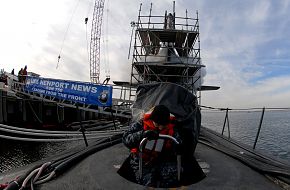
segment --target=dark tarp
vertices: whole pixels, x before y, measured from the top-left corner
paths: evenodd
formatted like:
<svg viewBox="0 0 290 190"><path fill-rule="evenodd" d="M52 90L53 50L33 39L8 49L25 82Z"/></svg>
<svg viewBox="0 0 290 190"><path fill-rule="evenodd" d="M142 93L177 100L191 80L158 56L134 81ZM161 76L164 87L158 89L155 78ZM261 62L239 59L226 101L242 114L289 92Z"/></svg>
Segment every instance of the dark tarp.
<svg viewBox="0 0 290 190"><path fill-rule="evenodd" d="M205 175L199 165L194 156L194 152L197 144L200 129L201 117L196 96L181 86L171 83L154 83L156 84L151 84L139 86L137 90L135 103L133 105L133 122L141 119L144 113L148 111L153 107L160 104L167 106L171 113L175 115L177 121L176 126L182 142L181 159L182 170L181 177L181 181L176 183L168 175L170 179L166 180L160 180L160 185L149 185L155 187L169 187L186 186L198 182L203 179ZM125 161L118 172L123 177L133 182L141 184L146 184L146 179L140 181L135 178L138 176L138 160L130 155ZM174 167L166 167L171 169Z"/></svg>
<svg viewBox="0 0 290 190"><path fill-rule="evenodd" d="M197 143L201 124L201 115L196 96L183 87L172 83L156 83L152 84L141 85L137 89L136 96L136 100L133 106L133 120L136 121L140 119L144 113L148 111L154 106L160 104L167 106L172 114L174 114L176 118L178 123L181 127L180 132L183 138L183 142L190 146L190 154L193 154Z"/></svg>

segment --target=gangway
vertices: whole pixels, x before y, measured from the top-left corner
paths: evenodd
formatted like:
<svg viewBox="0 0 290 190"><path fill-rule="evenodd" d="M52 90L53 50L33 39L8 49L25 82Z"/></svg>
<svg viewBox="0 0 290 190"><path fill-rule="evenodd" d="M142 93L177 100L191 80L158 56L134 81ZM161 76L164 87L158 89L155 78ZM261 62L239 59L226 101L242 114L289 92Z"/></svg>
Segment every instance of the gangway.
<svg viewBox="0 0 290 190"><path fill-rule="evenodd" d="M81 103L73 100L63 99L53 96L39 92L35 92L27 90L26 84L8 78L11 84L8 88L16 94L18 98L27 99L33 99L45 102L55 103L59 108L67 107L95 113L105 115L130 119L131 117L130 104L131 106L132 102L128 97L126 100L126 93L129 94L129 88L124 88L124 86L112 85L113 90L115 95L119 95L121 96L112 98L112 105L108 106L100 106L87 103Z"/></svg>

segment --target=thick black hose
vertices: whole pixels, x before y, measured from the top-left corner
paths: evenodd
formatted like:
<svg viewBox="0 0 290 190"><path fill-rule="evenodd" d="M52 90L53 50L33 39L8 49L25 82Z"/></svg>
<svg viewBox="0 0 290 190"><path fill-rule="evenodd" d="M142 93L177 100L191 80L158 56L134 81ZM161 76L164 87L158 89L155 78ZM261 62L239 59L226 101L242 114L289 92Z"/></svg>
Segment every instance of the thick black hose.
<svg viewBox="0 0 290 190"><path fill-rule="evenodd" d="M284 182L289 184L289 180L284 179L290 179L290 167L284 163L270 159L242 146L241 144L238 145L230 140L226 139L212 131L208 129L202 129L203 133L200 137L199 142L208 146L224 153L241 162L255 170L263 174L267 174L271 176L279 179ZM229 145L223 143L229 143L238 147L232 147L228 144ZM242 155L239 148L245 151Z"/></svg>
<svg viewBox="0 0 290 190"><path fill-rule="evenodd" d="M57 175L63 173L67 169L91 154L119 143L121 142L121 138L122 136L120 133L119 135L115 135L110 138L107 138L99 140L94 144L83 150L76 150L74 153L66 154L63 156L52 161L52 165L46 170L48 172L55 171ZM21 186L26 177L34 170L37 168L41 167L42 163L35 166L30 169L24 174L15 180L9 183L9 185L4 189L7 190L18 190ZM42 176L40 179L43 178Z"/></svg>
<svg viewBox="0 0 290 190"><path fill-rule="evenodd" d="M52 160L52 164L49 166L54 169L57 166L63 162L67 161L69 159L76 154L82 152L86 151L88 149L83 149L79 150L79 149L72 153L70 151L69 153L54 160ZM109 142L110 140L110 138L106 138L98 140L93 145L89 145L89 147L93 147L103 143Z"/></svg>
<svg viewBox="0 0 290 190"><path fill-rule="evenodd" d="M52 160L51 163L52 163L46 170L46 175L40 177L39 180L41 180L49 176L50 174L55 168L56 167L62 163L66 162L67 161L73 157L75 155L81 152L83 152L87 149L80 149L80 146L78 149L74 150L74 152L73 153L71 149L70 152L63 154L65 155L60 156L57 158ZM109 142L110 140L110 138L105 138L103 139L101 139L94 142L96 143L88 146L90 147L95 146L102 143Z"/></svg>
<svg viewBox="0 0 290 190"><path fill-rule="evenodd" d="M114 141L113 139L112 141L97 145L96 147L93 147L86 149L86 151L82 153L80 153L74 156L70 159L65 162L62 163L56 167L55 166L54 172L55 170L56 175L58 175L64 172L70 167L80 161L84 158L92 154L101 150L109 147L122 142L122 139L120 135L113 137Z"/></svg>

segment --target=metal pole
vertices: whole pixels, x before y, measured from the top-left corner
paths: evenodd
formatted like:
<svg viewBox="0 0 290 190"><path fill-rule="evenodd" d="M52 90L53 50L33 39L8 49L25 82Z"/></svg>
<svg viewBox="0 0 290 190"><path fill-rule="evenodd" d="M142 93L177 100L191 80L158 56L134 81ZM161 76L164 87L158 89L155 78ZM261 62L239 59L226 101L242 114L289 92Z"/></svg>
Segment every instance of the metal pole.
<svg viewBox="0 0 290 190"><path fill-rule="evenodd" d="M113 120L114 128L116 131L116 126L114 117L113 112L112 106L110 107L112 120Z"/></svg>
<svg viewBox="0 0 290 190"><path fill-rule="evenodd" d="M253 149L255 149L257 141L259 137L260 131L262 124L265 110L265 106L264 108L263 106L262 113L260 120L259 126L255 140L254 144Z"/></svg>
<svg viewBox="0 0 290 190"><path fill-rule="evenodd" d="M24 99L22 99L22 120L24 123L27 122L27 108L26 110L27 105L27 101Z"/></svg>
<svg viewBox="0 0 290 190"><path fill-rule="evenodd" d="M152 6L152 3L151 2L149 15L148 25L148 29L149 29L151 20Z"/></svg>
<svg viewBox="0 0 290 190"><path fill-rule="evenodd" d="M7 103L8 105L7 100L7 92L3 91L2 92L2 109L3 119L3 123L8 123L7 108Z"/></svg>
<svg viewBox="0 0 290 190"><path fill-rule="evenodd" d="M83 127L82 122L82 118L81 113L79 109L79 107L77 104L76 107L78 114L80 125L80 129L81 127L80 131L82 132L86 147L88 147L88 144L85 133L85 129Z"/></svg>
<svg viewBox="0 0 290 190"><path fill-rule="evenodd" d="M227 115L227 119L228 133L228 138L230 138L230 129L229 122L228 113Z"/></svg>
<svg viewBox="0 0 290 190"><path fill-rule="evenodd" d="M228 109L227 107L226 112L225 118L222 131L222 135L223 135L226 123L228 114Z"/></svg>

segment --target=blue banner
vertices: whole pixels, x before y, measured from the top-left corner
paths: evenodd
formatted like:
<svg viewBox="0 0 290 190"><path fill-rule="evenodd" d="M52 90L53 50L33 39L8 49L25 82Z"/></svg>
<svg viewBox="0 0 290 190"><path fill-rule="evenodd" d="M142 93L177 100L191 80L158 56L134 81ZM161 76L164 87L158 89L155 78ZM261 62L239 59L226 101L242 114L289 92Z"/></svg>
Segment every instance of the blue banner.
<svg viewBox="0 0 290 190"><path fill-rule="evenodd" d="M81 103L86 104L102 106L112 106L112 86L103 85L99 85L91 83L80 82L63 80L49 79L44 78L27 76L26 87L25 85L25 90L57 98Z"/></svg>

